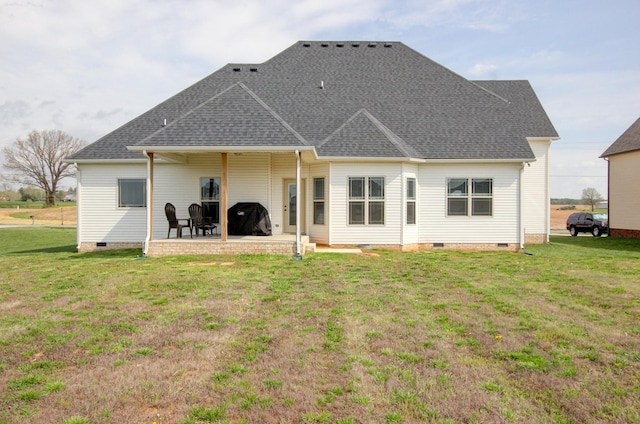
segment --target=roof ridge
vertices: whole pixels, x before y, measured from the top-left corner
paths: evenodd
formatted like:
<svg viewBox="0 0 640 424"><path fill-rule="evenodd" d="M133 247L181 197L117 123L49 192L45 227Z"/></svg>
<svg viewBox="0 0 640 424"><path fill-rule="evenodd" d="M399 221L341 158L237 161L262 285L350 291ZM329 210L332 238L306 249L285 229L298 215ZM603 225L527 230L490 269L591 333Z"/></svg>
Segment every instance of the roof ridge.
<svg viewBox="0 0 640 424"><path fill-rule="evenodd" d="M407 157L413 157L415 158L419 156L415 150L399 136L392 131L377 118L366 109L361 109L362 113L382 132L397 149Z"/></svg>
<svg viewBox="0 0 640 424"><path fill-rule="evenodd" d="M202 108L209 103L218 99L234 88L239 87L247 93L252 98L275 119L288 131L304 145L310 145L307 141L281 117L258 96L243 83L238 81L188 111L184 113L172 121L133 145L143 145L148 140L154 137L166 129L178 124L182 120Z"/></svg>
<svg viewBox="0 0 640 424"><path fill-rule="evenodd" d="M240 84L240 82L236 82L220 92L201 103L184 113L180 115L167 124L162 126L161 128L153 132L136 143L132 145L143 145L147 140L152 138L166 129L176 125L183 119L194 113L208 103L216 99L224 94L230 90L234 87Z"/></svg>
<svg viewBox="0 0 640 424"><path fill-rule="evenodd" d="M345 128L353 122L358 116L363 116L371 122L398 151L406 157L420 157L405 141L386 126L365 108L361 108L351 116L331 134L316 146L319 150L324 145L329 142Z"/></svg>
<svg viewBox="0 0 640 424"><path fill-rule="evenodd" d="M275 111L255 93L247 86L243 82L239 82L235 85L238 85L242 88L268 112L284 127L290 132L304 145L310 145L310 143L303 137Z"/></svg>

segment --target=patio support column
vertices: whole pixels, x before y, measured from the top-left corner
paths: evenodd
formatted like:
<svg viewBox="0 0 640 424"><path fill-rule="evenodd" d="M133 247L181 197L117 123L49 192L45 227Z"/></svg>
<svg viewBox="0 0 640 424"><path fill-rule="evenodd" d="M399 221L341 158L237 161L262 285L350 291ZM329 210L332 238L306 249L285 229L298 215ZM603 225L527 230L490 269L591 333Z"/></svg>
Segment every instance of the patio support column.
<svg viewBox="0 0 640 424"><path fill-rule="evenodd" d="M228 224L227 220L228 200L228 154L224 151L221 155L221 182L220 205L220 215L221 237L221 241L227 241L228 237Z"/></svg>
<svg viewBox="0 0 640 424"><path fill-rule="evenodd" d="M301 253L301 203L300 199L301 189L301 166L300 153L297 149L295 152L296 158L296 257L300 257Z"/></svg>
<svg viewBox="0 0 640 424"><path fill-rule="evenodd" d="M147 159L147 200L146 198L147 205L146 209L147 213L146 219L147 223L147 233L144 245L143 255L146 255L148 251L150 242L153 238L153 198L154 176L154 153L145 151L143 152Z"/></svg>
<svg viewBox="0 0 640 424"><path fill-rule="evenodd" d="M524 251L525 245L526 230L524 226L524 190L524 178L525 168L526 164L523 162L520 170L519 193L519 227L520 249Z"/></svg>

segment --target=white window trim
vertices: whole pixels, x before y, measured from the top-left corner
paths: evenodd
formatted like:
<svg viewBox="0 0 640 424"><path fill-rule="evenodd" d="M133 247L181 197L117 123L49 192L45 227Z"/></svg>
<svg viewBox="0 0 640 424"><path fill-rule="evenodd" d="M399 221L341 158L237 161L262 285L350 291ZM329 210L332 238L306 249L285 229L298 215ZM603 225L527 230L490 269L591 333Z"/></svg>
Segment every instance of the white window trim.
<svg viewBox="0 0 640 424"><path fill-rule="evenodd" d="M493 217L495 212L494 209L495 198L494 189L494 177L480 177L476 176L474 177L447 177L445 181L445 210L447 218L464 218L473 217L471 218ZM465 196L449 196L449 181L454 179L467 179L467 192ZM449 211L449 198L463 198L467 200L467 209L464 215L460 214L452 215ZM491 199L491 214L473 214L473 199ZM473 195L473 180L489 180L491 183L491 194L482 196L482 195Z"/></svg>
<svg viewBox="0 0 640 424"><path fill-rule="evenodd" d="M147 178L117 178L116 185L116 207L119 209L139 209L147 207ZM142 197L143 203L140 205L123 205L121 201L121 182L124 181L132 182L136 181L141 182L143 190Z"/></svg>
<svg viewBox="0 0 640 424"><path fill-rule="evenodd" d="M346 192L347 198L347 212L346 217L348 226L367 226L384 227L386 224L386 195L386 177L373 175L374 176L364 176L361 175L357 176L347 176L347 188ZM364 203L364 223L351 223L350 207L351 203L357 203ZM382 203L383 205L382 213L383 223L369 223L369 209L370 203ZM351 198L350 194L351 182L352 178L364 179L364 196L362 199L358 198ZM370 179L382 179L382 198L369 198L369 183Z"/></svg>

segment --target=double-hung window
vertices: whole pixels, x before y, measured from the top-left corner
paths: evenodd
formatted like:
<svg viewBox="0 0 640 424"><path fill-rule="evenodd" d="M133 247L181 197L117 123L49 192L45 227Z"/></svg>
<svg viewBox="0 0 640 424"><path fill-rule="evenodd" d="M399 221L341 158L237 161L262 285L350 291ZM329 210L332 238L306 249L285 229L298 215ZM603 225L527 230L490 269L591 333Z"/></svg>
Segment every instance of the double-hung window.
<svg viewBox="0 0 640 424"><path fill-rule="evenodd" d="M206 178L200 178L200 193L203 217L210 218L213 223L220 223L220 178Z"/></svg>
<svg viewBox="0 0 640 424"><path fill-rule="evenodd" d="M406 224L416 224L416 178L407 178L406 185Z"/></svg>
<svg viewBox="0 0 640 424"><path fill-rule="evenodd" d="M317 225L325 225L325 188L324 184L325 180L324 178L313 178L313 223Z"/></svg>
<svg viewBox="0 0 640 424"><path fill-rule="evenodd" d="M447 216L492 216L493 210L493 180L490 178L449 178L447 181Z"/></svg>
<svg viewBox="0 0 640 424"><path fill-rule="evenodd" d="M348 221L350 225L384 225L385 200L385 194L384 189L385 181L384 177L348 177L349 192Z"/></svg>
<svg viewBox="0 0 640 424"><path fill-rule="evenodd" d="M118 207L146 207L146 179L118 179Z"/></svg>

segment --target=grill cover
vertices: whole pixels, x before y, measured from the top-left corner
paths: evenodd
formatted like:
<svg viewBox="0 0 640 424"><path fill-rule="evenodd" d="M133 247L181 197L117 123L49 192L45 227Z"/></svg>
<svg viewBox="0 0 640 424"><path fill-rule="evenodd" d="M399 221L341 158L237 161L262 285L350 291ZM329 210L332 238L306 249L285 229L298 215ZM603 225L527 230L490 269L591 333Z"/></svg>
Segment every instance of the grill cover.
<svg viewBox="0 0 640 424"><path fill-rule="evenodd" d="M244 203L237 203L228 210L228 235L249 235L268 236L272 235L272 231L271 222L267 210L259 203L242 202Z"/></svg>

